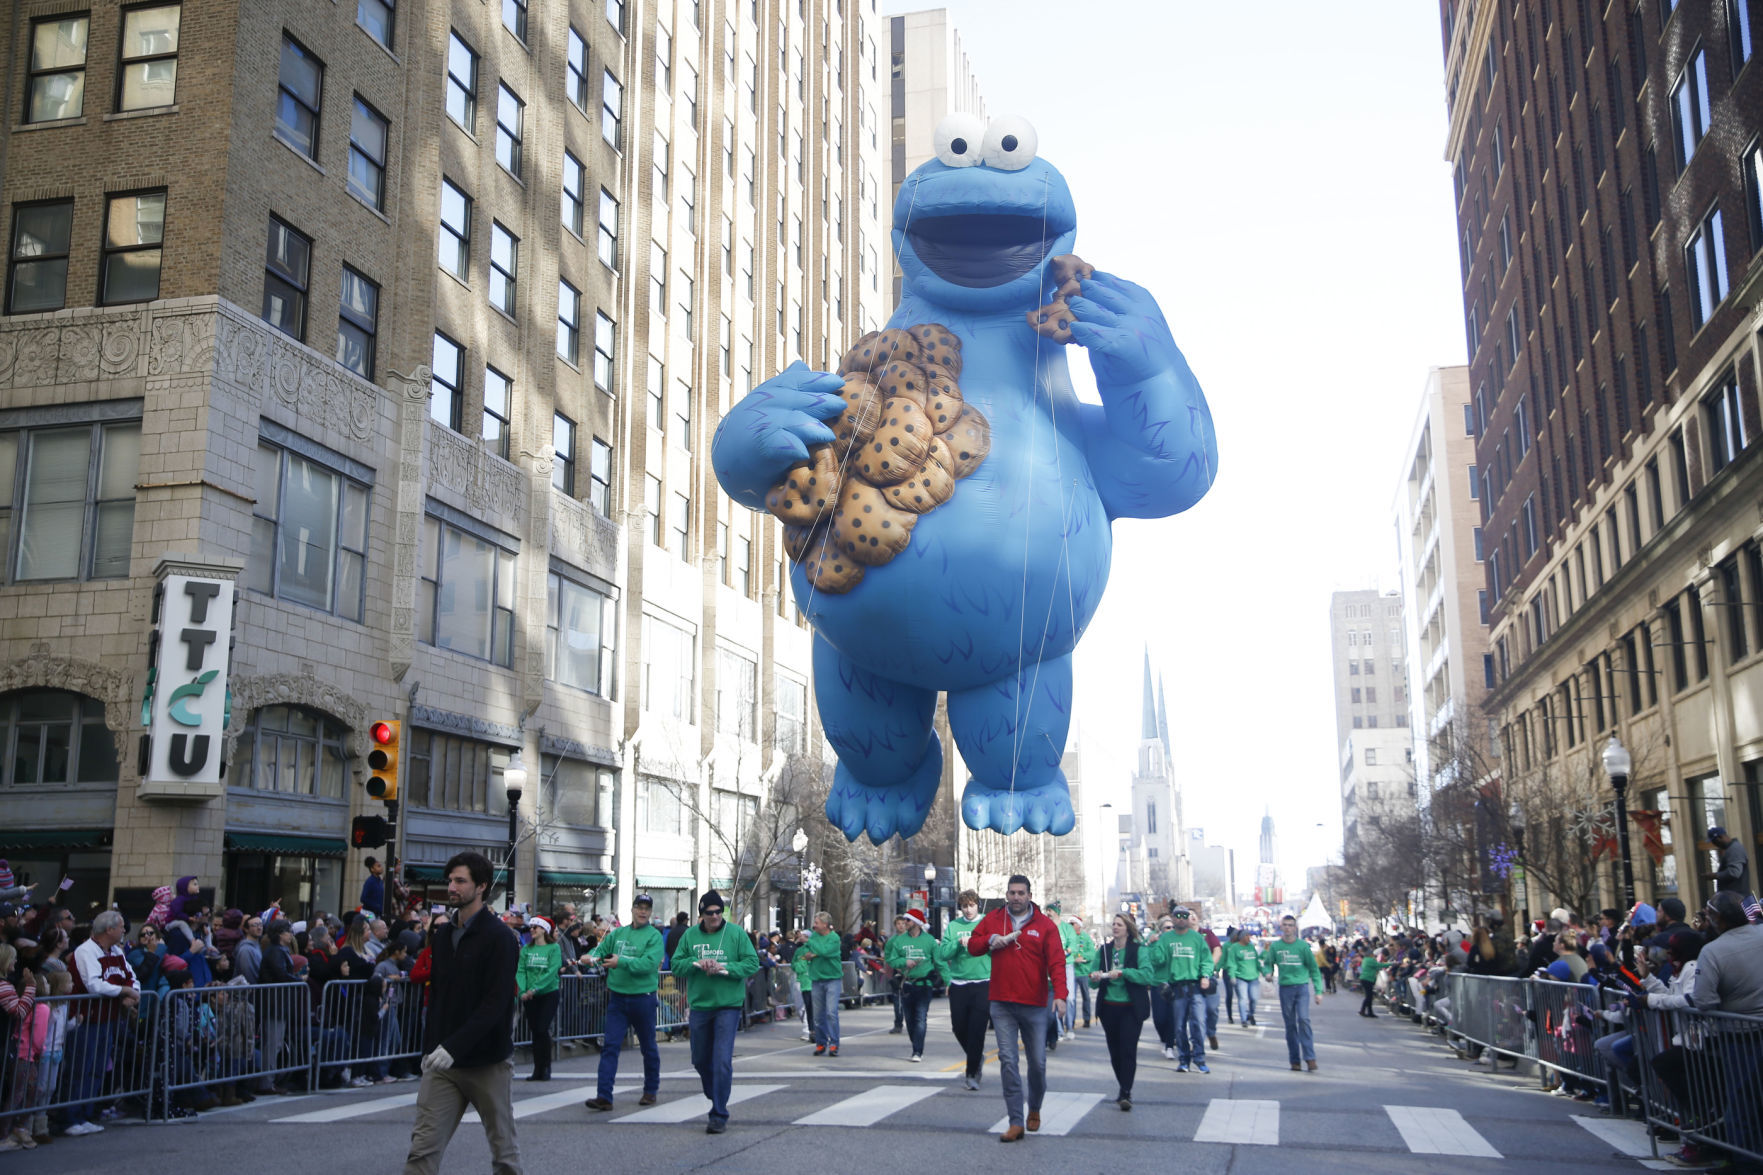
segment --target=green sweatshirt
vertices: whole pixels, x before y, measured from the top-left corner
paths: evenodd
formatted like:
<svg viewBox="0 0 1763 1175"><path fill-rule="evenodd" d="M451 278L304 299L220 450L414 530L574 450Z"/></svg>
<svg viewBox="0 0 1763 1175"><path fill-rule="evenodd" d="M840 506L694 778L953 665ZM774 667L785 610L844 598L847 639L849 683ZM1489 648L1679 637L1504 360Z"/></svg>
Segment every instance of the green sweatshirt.
<svg viewBox="0 0 1763 1175"><path fill-rule="evenodd" d="M907 983L933 983L941 970L938 960L939 942L926 931L922 931L915 936L909 932L890 937L884 945L883 962Z"/></svg>
<svg viewBox="0 0 1763 1175"><path fill-rule="evenodd" d="M1073 961L1075 973L1080 978L1086 976L1093 967L1099 950L1088 934L1073 928L1072 945L1068 947L1068 958Z"/></svg>
<svg viewBox="0 0 1763 1175"><path fill-rule="evenodd" d="M806 944L797 944L791 960L791 966L799 986L805 993L809 991L812 982L810 976L811 961L806 956Z"/></svg>
<svg viewBox="0 0 1763 1175"><path fill-rule="evenodd" d="M1378 973L1392 964L1386 962L1381 962L1368 955L1362 960L1359 979L1364 983L1375 983Z"/></svg>
<svg viewBox="0 0 1763 1175"><path fill-rule="evenodd" d="M1156 964L1157 960L1151 957L1155 952L1155 945L1141 943L1137 952L1138 968L1128 968L1120 965L1125 957L1124 948L1114 959L1121 972L1123 982L1115 982L1088 977L1089 986L1093 988L1101 988L1106 984L1106 990L1103 995L1103 1002L1124 1004L1131 1002L1131 995L1126 983L1139 984L1148 987L1157 985L1160 981ZM1103 950L1098 947L1096 957L1091 966L1080 967L1080 973L1087 978L1092 967L1100 969Z"/></svg>
<svg viewBox="0 0 1763 1175"><path fill-rule="evenodd" d="M1211 976L1214 971L1211 949L1202 934L1197 931L1180 932L1171 931L1162 935L1153 946L1158 956L1157 969L1163 982L1183 982Z"/></svg>
<svg viewBox="0 0 1763 1175"><path fill-rule="evenodd" d="M807 942L798 949L798 957L806 951L812 956L807 961L808 977L811 982L842 979L843 973L840 938L835 932L829 931L823 934L811 932Z"/></svg>
<svg viewBox="0 0 1763 1175"><path fill-rule="evenodd" d="M1223 969L1225 974L1233 978L1253 980L1259 977L1261 973L1260 954L1252 943L1231 942L1224 947Z"/></svg>
<svg viewBox="0 0 1763 1175"><path fill-rule="evenodd" d="M1062 916L1057 916L1056 921L1059 931L1063 951L1068 965L1075 967L1076 960L1075 947L1076 934L1074 928L1064 920Z"/></svg>
<svg viewBox="0 0 1763 1175"><path fill-rule="evenodd" d="M562 958L560 946L554 942L541 945L528 945L521 948L517 968L517 990L521 993L545 994L559 990Z"/></svg>
<svg viewBox="0 0 1763 1175"><path fill-rule="evenodd" d="M658 990L659 970L664 957L664 940L660 931L651 924L639 928L632 925L621 926L609 932L589 954L589 959L602 960L616 956L618 963L607 972L607 986L611 992L623 995L638 995L654 993Z"/></svg>
<svg viewBox="0 0 1763 1175"><path fill-rule="evenodd" d="M747 931L726 922L717 932L706 932L700 923L691 925L678 940L673 957L673 973L685 979L689 1007L698 1011L743 1006L745 1002L745 980L759 970L759 959ZM695 963L708 960L720 961L727 969L726 974L710 974L698 968Z"/></svg>
<svg viewBox="0 0 1763 1175"><path fill-rule="evenodd" d="M1278 985L1282 987L1308 983L1319 993L1323 987L1321 973L1311 946L1302 940L1288 943L1281 939L1271 943L1262 955L1261 970L1264 975L1278 974Z"/></svg>
<svg viewBox="0 0 1763 1175"><path fill-rule="evenodd" d="M965 941L979 924L978 920L958 918L948 923L939 948L939 956L945 976L952 983L988 981L991 973L991 955L974 956L969 953Z"/></svg>

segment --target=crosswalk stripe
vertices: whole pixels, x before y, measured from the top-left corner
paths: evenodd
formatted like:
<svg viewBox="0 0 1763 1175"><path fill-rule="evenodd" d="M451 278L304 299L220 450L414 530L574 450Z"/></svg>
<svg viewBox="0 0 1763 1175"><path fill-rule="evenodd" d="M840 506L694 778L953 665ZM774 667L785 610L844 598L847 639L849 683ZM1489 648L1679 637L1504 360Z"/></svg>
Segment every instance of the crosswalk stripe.
<svg viewBox="0 0 1763 1175"><path fill-rule="evenodd" d="M414 1105L418 1099L415 1092L357 1102L346 1102L322 1109L270 1120L274 1124L293 1124L326 1123L341 1121Z"/></svg>
<svg viewBox="0 0 1763 1175"><path fill-rule="evenodd" d="M512 1105L512 1116L517 1120L550 1110L573 1104L578 1105L585 1101L582 1088L575 1087L515 1101ZM476 1110L470 1110L462 1117L462 1124L477 1124L482 1120ZM634 1092L635 1086L615 1089L615 1096Z"/></svg>
<svg viewBox="0 0 1763 1175"><path fill-rule="evenodd" d="M1676 1166L1662 1159L1656 1159L1646 1124L1632 1120L1595 1118L1573 1114L1572 1120L1592 1134L1626 1156L1640 1160L1642 1166L1659 1170L1675 1170Z"/></svg>
<svg viewBox="0 0 1763 1175"><path fill-rule="evenodd" d="M1194 1141L1239 1144L1279 1145L1279 1102L1262 1100L1237 1100L1214 1098L1210 1103L1194 1137Z"/></svg>
<svg viewBox="0 0 1763 1175"><path fill-rule="evenodd" d="M1385 1110L1412 1152L1416 1153L1498 1158L1504 1157L1466 1122L1461 1113L1453 1109L1430 1107L1384 1106Z"/></svg>
<svg viewBox="0 0 1763 1175"><path fill-rule="evenodd" d="M1068 1134L1104 1096L1100 1093L1049 1092L1045 1096L1041 1110L1042 1124L1038 1134L1061 1136ZM1010 1122L1007 1117L992 1125L991 1133L1002 1134Z"/></svg>
<svg viewBox="0 0 1763 1175"><path fill-rule="evenodd" d="M710 1101L699 1093L653 1107L617 1117L613 1121L623 1124L678 1124L709 1115ZM781 1084L757 1084L753 1085L737 1085L732 1088L727 1103L732 1106L788 1087Z"/></svg>
<svg viewBox="0 0 1763 1175"><path fill-rule="evenodd" d="M938 1092L937 1087L890 1085L879 1085L796 1120L794 1124L800 1126L832 1126L867 1127Z"/></svg>

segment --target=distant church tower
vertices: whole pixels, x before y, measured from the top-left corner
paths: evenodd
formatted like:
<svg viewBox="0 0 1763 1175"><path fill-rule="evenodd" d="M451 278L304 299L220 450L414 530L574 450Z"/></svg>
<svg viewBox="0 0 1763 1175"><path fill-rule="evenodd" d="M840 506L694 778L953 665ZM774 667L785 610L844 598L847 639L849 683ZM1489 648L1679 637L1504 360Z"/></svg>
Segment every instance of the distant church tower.
<svg viewBox="0 0 1763 1175"><path fill-rule="evenodd" d="M1274 825L1270 810L1267 810L1261 823L1259 857L1260 864L1274 864Z"/></svg>
<svg viewBox="0 0 1763 1175"><path fill-rule="evenodd" d="M1133 836L1130 848L1132 881L1147 897L1158 901L1176 895L1175 888L1182 883L1179 855L1181 815L1171 774L1167 718L1160 682L1153 683L1148 647L1145 652L1141 730L1137 767L1132 782Z"/></svg>

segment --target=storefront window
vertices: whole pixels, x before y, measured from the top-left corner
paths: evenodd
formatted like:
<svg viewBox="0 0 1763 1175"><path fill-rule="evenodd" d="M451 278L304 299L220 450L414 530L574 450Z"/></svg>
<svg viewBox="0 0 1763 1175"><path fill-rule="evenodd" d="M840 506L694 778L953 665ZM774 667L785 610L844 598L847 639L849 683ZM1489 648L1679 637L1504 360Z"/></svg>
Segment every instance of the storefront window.
<svg viewBox="0 0 1763 1175"><path fill-rule="evenodd" d="M229 786L283 793L337 799L343 798L346 773L343 725L328 716L298 707L272 706L260 708L239 736L230 769Z"/></svg>
<svg viewBox="0 0 1763 1175"><path fill-rule="evenodd" d="M115 783L118 778L118 761L114 740L104 723L104 704L99 700L60 690L36 690L15 692L0 699L0 747L5 753L0 765L0 784L11 786L81 783Z"/></svg>
<svg viewBox="0 0 1763 1175"><path fill-rule="evenodd" d="M615 825L616 771L581 760L544 754L541 758L542 771L540 811L553 821L567 825L611 827Z"/></svg>
<svg viewBox="0 0 1763 1175"><path fill-rule="evenodd" d="M1654 901L1666 896L1675 895L1678 890L1677 862L1673 848L1674 842L1669 793L1667 789L1661 788L1641 793L1642 808L1659 812L1659 837L1664 849L1662 862L1655 867L1643 844L1634 858L1651 870L1651 885Z"/></svg>
<svg viewBox="0 0 1763 1175"><path fill-rule="evenodd" d="M264 910L279 901L283 913L293 920L309 920L316 912L339 913L342 907L342 860L304 855L290 856L252 852L228 853L226 893L229 904L248 910Z"/></svg>
<svg viewBox="0 0 1763 1175"><path fill-rule="evenodd" d="M1706 840L1706 830L1711 827L1726 825L1727 819L1724 782L1716 772L1687 780L1687 786L1696 823L1685 833L1688 839L1699 846L1706 846L1697 858L1697 874L1712 874L1719 866L1718 854ZM1713 896L1712 882L1698 876L1698 892L1703 902Z"/></svg>

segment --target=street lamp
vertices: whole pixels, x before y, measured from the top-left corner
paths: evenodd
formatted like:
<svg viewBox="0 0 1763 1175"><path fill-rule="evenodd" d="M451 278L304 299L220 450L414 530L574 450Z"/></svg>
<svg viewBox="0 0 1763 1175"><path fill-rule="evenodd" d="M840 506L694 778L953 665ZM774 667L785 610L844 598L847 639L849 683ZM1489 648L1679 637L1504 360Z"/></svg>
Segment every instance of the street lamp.
<svg viewBox="0 0 1763 1175"><path fill-rule="evenodd" d="M1601 757L1615 794L1618 841L1623 873L1625 911L1632 911L1636 902L1634 878L1628 830L1628 810L1626 804L1626 792L1632 768L1632 755L1613 734Z"/></svg>
<svg viewBox="0 0 1763 1175"><path fill-rule="evenodd" d="M1514 887L1514 897L1519 921L1528 922L1528 876L1524 867L1524 839L1527 825L1523 811L1515 798L1509 806L1508 823L1512 834L1518 880Z"/></svg>
<svg viewBox="0 0 1763 1175"><path fill-rule="evenodd" d="M506 908L510 910L514 907L518 806L528 778L521 751L517 748L510 756L503 773L503 781L508 807L508 831Z"/></svg>
<svg viewBox="0 0 1763 1175"><path fill-rule="evenodd" d="M938 908L935 902L935 892L934 888L938 873L937 868L934 863L927 863L924 868L923 874L926 885L927 905L927 915L931 922L930 929L933 934L937 933L939 920Z"/></svg>
<svg viewBox="0 0 1763 1175"><path fill-rule="evenodd" d="M797 918L806 923L806 914L802 908L803 898L807 891L803 855L809 843L809 836L800 826L791 837L791 847L798 857Z"/></svg>

